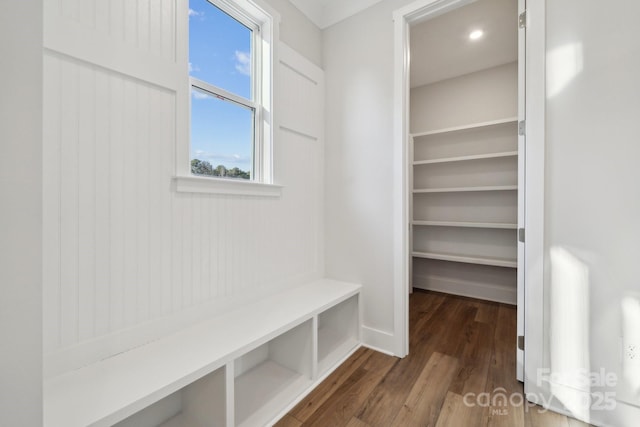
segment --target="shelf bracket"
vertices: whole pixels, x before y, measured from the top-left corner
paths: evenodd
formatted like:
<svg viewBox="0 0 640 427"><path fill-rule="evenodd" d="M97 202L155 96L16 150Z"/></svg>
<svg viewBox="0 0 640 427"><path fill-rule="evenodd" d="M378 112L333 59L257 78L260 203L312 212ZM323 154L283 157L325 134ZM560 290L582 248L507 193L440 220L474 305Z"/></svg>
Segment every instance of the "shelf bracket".
<svg viewBox="0 0 640 427"><path fill-rule="evenodd" d="M518 231L518 241L524 243L525 241L525 229L523 228L519 228Z"/></svg>
<svg viewBox="0 0 640 427"><path fill-rule="evenodd" d="M520 136L524 136L526 131L526 124L525 120L523 120L518 122L518 135Z"/></svg>

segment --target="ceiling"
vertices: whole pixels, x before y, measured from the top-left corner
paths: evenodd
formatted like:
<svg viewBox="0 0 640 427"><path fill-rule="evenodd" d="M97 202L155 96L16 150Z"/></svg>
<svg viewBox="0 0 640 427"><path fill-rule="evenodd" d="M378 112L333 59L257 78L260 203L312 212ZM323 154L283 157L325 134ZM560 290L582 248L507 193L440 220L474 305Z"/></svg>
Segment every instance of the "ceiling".
<svg viewBox="0 0 640 427"><path fill-rule="evenodd" d="M517 60L518 37L517 16L517 0L479 0L468 5L412 26L410 37L411 45L410 82L412 88L451 78L512 62ZM469 33L477 29L484 30L484 36L475 41L469 40Z"/></svg>
<svg viewBox="0 0 640 427"><path fill-rule="evenodd" d="M320 28L324 29L365 9L381 1L382 0L288 0L299 9L313 22Z"/></svg>

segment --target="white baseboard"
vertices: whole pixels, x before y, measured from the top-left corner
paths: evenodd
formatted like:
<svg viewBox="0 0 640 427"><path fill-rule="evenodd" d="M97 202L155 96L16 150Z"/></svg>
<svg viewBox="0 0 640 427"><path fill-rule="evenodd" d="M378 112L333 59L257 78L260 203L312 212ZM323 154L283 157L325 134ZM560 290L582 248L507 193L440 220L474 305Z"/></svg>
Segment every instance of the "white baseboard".
<svg viewBox="0 0 640 427"><path fill-rule="evenodd" d="M451 279L438 276L425 276L414 276L413 281L413 287L415 288L440 292L486 300L514 305L517 303L517 291L515 283L513 287L506 287L483 283Z"/></svg>
<svg viewBox="0 0 640 427"><path fill-rule="evenodd" d="M394 348L394 334L388 332L365 326L362 326L362 341L364 346L388 355L396 356L393 350Z"/></svg>

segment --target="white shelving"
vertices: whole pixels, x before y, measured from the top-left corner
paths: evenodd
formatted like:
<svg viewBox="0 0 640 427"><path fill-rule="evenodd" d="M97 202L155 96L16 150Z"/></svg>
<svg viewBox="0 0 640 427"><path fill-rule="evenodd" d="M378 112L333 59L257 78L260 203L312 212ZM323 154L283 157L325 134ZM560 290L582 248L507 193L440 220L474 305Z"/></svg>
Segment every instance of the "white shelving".
<svg viewBox="0 0 640 427"><path fill-rule="evenodd" d="M348 350L356 345L358 341L359 310L357 310L358 304L358 296L355 296L320 314L318 321L318 372L321 376L333 365L339 361Z"/></svg>
<svg viewBox="0 0 640 427"><path fill-rule="evenodd" d="M518 185L517 118L511 117L496 120L416 133L412 134L413 171L412 176L412 258L412 286L511 303L515 303L515 276L513 268L517 268L517 195Z"/></svg>
<svg viewBox="0 0 640 427"><path fill-rule="evenodd" d="M228 415L226 409L227 401L229 400L228 391L226 387L227 376L230 376L229 367L225 366L193 383L190 384L183 389L182 396L182 414L186 422L180 425L187 425L195 427L200 426L225 426L228 422Z"/></svg>
<svg viewBox="0 0 640 427"><path fill-rule="evenodd" d="M236 426L254 426L265 425L277 415L283 408L283 402L291 402L311 385L311 379L299 373L284 367L271 360L267 360L236 379L235 389L236 393L235 404Z"/></svg>
<svg viewBox="0 0 640 427"><path fill-rule="evenodd" d="M453 254L422 252L413 252L413 257L421 258L456 262L483 265L514 268L517 267L517 260L513 259L509 259L489 257L468 256Z"/></svg>
<svg viewBox="0 0 640 427"><path fill-rule="evenodd" d="M509 151L507 152L492 153L486 154L482 154L463 156L452 157L436 159L416 161L412 162L414 166L433 164L442 163L448 163L477 160L498 158L505 157L517 157L518 153L517 151Z"/></svg>
<svg viewBox="0 0 640 427"><path fill-rule="evenodd" d="M322 279L269 296L249 305L197 324L166 337L92 365L46 380L44 390L44 427L116 426L121 427L227 427L268 425L289 405L309 391L321 381L318 372L327 373L359 346L361 342L359 296L361 285ZM335 327L344 323L344 328Z"/></svg>
<svg viewBox="0 0 640 427"><path fill-rule="evenodd" d="M414 194L429 193L457 192L469 192L492 191L513 191L517 190L517 185L507 185L503 186L496 186L474 187L463 187L441 188L419 189L413 189Z"/></svg>
<svg viewBox="0 0 640 427"><path fill-rule="evenodd" d="M310 386L313 378L312 369L312 320L308 320L302 324L288 331L239 358L234 362L235 368L235 426L248 426L263 425L275 417L282 408L282 402L287 402L292 400Z"/></svg>
<svg viewBox="0 0 640 427"><path fill-rule="evenodd" d="M467 130L476 130L485 127L493 127L497 125L512 123L517 123L518 117L510 117L501 119L489 121L474 123L466 125L445 128L439 129L423 132L412 133L411 136L415 138L416 137L436 135Z"/></svg>
<svg viewBox="0 0 640 427"><path fill-rule="evenodd" d="M502 229L517 229L517 223L500 223L478 222L449 221L434 221L414 220L411 225L418 226L450 227L477 228Z"/></svg>

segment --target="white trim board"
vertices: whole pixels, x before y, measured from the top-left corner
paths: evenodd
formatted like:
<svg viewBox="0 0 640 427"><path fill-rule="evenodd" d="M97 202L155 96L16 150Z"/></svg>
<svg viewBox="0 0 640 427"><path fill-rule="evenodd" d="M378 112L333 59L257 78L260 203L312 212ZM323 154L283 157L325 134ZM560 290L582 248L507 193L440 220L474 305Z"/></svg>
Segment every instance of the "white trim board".
<svg viewBox="0 0 640 427"><path fill-rule="evenodd" d="M525 346L528 350L525 359L525 393L534 393L542 391L535 384L536 368L544 366L544 314L543 310L544 258L544 190L545 71L545 2L531 2L527 4L526 68L526 127L527 135L525 173L525 225L527 237L524 261L525 277ZM395 349L397 355L404 356L408 350L408 276L409 219L409 170L408 156L409 150L409 24L437 16L474 0L418 0L393 12L394 26L394 151L393 167L394 181L393 192L394 214L394 332L397 336Z"/></svg>
<svg viewBox="0 0 640 427"><path fill-rule="evenodd" d="M410 221L409 196L409 156L410 152L409 113L409 23L437 16L474 0L418 0L393 12L394 30L394 52L393 56L394 78L394 97L393 106L394 116L393 145L394 149L393 162L393 220L394 240L393 244L394 260L394 343L393 348L396 355L400 357L407 356L409 349L408 301L409 287L409 268L410 262L408 225Z"/></svg>
<svg viewBox="0 0 640 427"><path fill-rule="evenodd" d="M526 126L528 143L526 144L525 223L527 238L524 264L526 285L525 306L525 346L528 350L525 359L525 392L538 392L535 382L536 368L544 366L543 305L544 245L544 188L545 70L545 2L528 2L526 49L526 106ZM394 332L396 336L394 348L397 355L403 357L408 351L409 237L408 233L409 213L409 102L409 23L419 22L442 14L474 0L418 0L393 12L394 28L394 145L393 172L394 176L393 195L394 213L393 220L394 240L393 244L394 258Z"/></svg>
<svg viewBox="0 0 640 427"><path fill-rule="evenodd" d="M383 349L389 349L393 348L394 341L395 337L394 334L384 331L379 330L371 327L362 326L362 341L365 346L374 350L387 354L392 354L388 351Z"/></svg>

